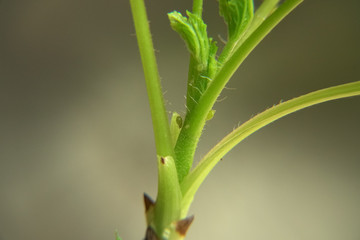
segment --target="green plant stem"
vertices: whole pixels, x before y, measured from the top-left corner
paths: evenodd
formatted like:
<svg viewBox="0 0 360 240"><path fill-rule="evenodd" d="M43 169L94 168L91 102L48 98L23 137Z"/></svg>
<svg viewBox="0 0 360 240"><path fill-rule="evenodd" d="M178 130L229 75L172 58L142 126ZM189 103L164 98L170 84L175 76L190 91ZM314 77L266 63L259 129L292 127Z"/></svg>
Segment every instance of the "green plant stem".
<svg viewBox="0 0 360 240"><path fill-rule="evenodd" d="M179 148L180 145L175 145L175 154L176 158L175 159L177 170L179 181L181 182L183 178L188 172L190 168L190 166L184 159L190 159L188 158L192 156L188 154L189 152L185 150L184 152L182 148ZM196 71L194 68L196 68L196 61L192 55L190 55L189 60L189 66L188 79L187 86L189 87L190 84L195 77ZM193 0L193 4L192 13L199 16L200 17L202 16L203 6L203 0ZM191 149L191 145L195 144L198 142L192 140L189 136L182 134L179 139L183 139L179 142L187 142L188 147L190 147ZM186 106L188 106L192 105L190 93L190 91L187 91L186 100ZM189 115L191 115L188 108L184 122L185 124L187 120ZM196 144L194 147L196 148ZM184 158L184 156L188 156L186 157Z"/></svg>
<svg viewBox="0 0 360 240"><path fill-rule="evenodd" d="M221 92L231 77L240 65L250 53L271 30L287 15L298 5L304 0L287 0L266 19L247 39L224 64L207 89L200 99L198 103L193 109L193 113L186 116L183 127L181 131L175 148L176 158L176 162L181 164L177 165L178 175L180 183L188 173L194 157L195 150L205 124L207 115L211 110Z"/></svg>
<svg viewBox="0 0 360 240"><path fill-rule="evenodd" d="M153 221L152 226L157 233L159 237L163 234L165 229L170 227L171 223L179 220L180 215L181 201L181 192L180 187L178 181L175 163L172 157L168 156L169 157L158 157L158 170L159 174L158 183L158 192L157 199L154 211L154 217Z"/></svg>
<svg viewBox="0 0 360 240"><path fill-rule="evenodd" d="M164 104L163 95L161 88L160 79L153 46L149 25L144 2L143 0L130 0L131 7L140 52L141 56L147 89L149 100L155 138L156 149L159 156L174 156L171 139L167 114Z"/></svg>
<svg viewBox="0 0 360 240"><path fill-rule="evenodd" d="M251 25L245 35L247 35L244 37L251 35L253 31L255 31L260 24L267 18L276 7L278 4L280 0L265 0L256 11L254 15L253 21L252 21Z"/></svg>
<svg viewBox="0 0 360 240"><path fill-rule="evenodd" d="M234 147L247 137L261 128L285 116L302 109L321 103L337 99L360 95L360 81L350 83L324 89L313 92L279 104L259 114L246 122L237 128L221 140L214 148L210 150L197 166L190 174L186 176L181 185L183 200L182 214L186 215L187 211L198 188L213 168L221 159L225 155Z"/></svg>
<svg viewBox="0 0 360 240"><path fill-rule="evenodd" d="M203 0L193 0L193 4L192 13L198 15L200 17L202 16L203 6Z"/></svg>
<svg viewBox="0 0 360 240"><path fill-rule="evenodd" d="M180 213L181 193L174 158L173 143L163 98L158 70L152 41L144 1L142 0L130 0L131 7L143 67L148 94L150 106L156 145L158 166L158 192L156 202L154 208L146 213L147 217L148 227L154 231L159 239L163 239L165 229L169 228L172 222L179 220Z"/></svg>

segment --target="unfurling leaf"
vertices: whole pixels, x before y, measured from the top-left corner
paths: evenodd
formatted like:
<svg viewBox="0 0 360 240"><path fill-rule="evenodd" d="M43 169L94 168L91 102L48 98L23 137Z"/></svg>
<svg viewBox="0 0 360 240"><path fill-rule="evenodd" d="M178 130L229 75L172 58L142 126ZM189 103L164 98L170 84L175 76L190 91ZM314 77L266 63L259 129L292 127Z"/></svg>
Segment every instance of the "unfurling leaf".
<svg viewBox="0 0 360 240"><path fill-rule="evenodd" d="M168 14L171 26L182 38L185 42L188 48L188 49L199 65L198 66L199 70L205 69L207 65L208 59L209 54L210 42L207 35L207 26L200 17L187 11L188 18L181 15L181 13L175 11Z"/></svg>
<svg viewBox="0 0 360 240"><path fill-rule="evenodd" d="M238 40L244 33L251 22L254 14L254 7L253 0L220 0L219 2L220 14L224 19L228 27L228 40Z"/></svg>
<svg viewBox="0 0 360 240"><path fill-rule="evenodd" d="M218 49L215 41L208 37L207 32L207 26L199 16L187 11L187 17L182 16L180 12L175 11L168 14L171 26L181 37L185 42L190 53L194 61L191 66L188 84L187 102L187 106L190 111L198 102L202 95L217 72L218 68L218 63L216 59L216 54Z"/></svg>

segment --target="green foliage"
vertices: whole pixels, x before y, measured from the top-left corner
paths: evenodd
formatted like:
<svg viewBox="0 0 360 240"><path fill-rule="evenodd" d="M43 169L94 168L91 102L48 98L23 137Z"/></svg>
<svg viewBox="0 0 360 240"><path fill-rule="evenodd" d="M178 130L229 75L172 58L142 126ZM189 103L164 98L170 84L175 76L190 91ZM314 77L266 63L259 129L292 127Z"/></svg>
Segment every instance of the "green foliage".
<svg viewBox="0 0 360 240"><path fill-rule="evenodd" d="M224 19L228 27L228 41L223 50L219 58L219 62L223 63L227 61L228 59L241 44L245 38L253 19L254 13L254 7L253 0L219 0L219 13Z"/></svg>
<svg viewBox="0 0 360 240"><path fill-rule="evenodd" d="M267 110L246 122L225 137L207 153L197 166L191 171L195 151L206 122L213 118L215 113L213 107L218 97L231 77L240 65L250 53L277 24L303 0L286 0L279 5L279 0L265 0L254 13L254 4L252 0L219 0L220 15L224 18L228 28L228 40L218 58L216 42L207 33L207 27L202 18L202 0L193 0L193 13L187 11L185 16L175 10L168 14L171 26L181 37L184 41L190 54L190 60L187 84L186 103L187 109L184 120L178 113L174 112L169 123L166 117L166 112L159 79L151 36L143 0L130 0L147 86L155 135L155 140L157 151L158 175L158 195L155 203L145 195L147 227L145 240L179 240L185 238L186 232L193 219L187 216L189 208L199 187L220 159L245 138L270 123L295 111L323 102L341 98L360 95L360 81L320 90L282 103Z"/></svg>
<svg viewBox="0 0 360 240"><path fill-rule="evenodd" d="M198 65L199 71L201 71L207 68L210 48L211 42L207 35L207 27L201 18L196 15L192 14L191 12L187 11L188 18L181 15L181 13L175 11L168 14L171 26L175 31L179 33L184 40L190 52L196 60Z"/></svg>
<svg viewBox="0 0 360 240"><path fill-rule="evenodd" d="M217 49L216 42L207 36L207 26L199 16L187 11L187 17L182 16L180 12L175 11L168 14L171 26L182 38L184 40L191 55L194 60L190 70L191 72L188 82L187 105L188 111L192 111L193 107L197 104L203 93L204 93L212 79L215 75L218 67L216 58Z"/></svg>
<svg viewBox="0 0 360 240"><path fill-rule="evenodd" d="M228 27L228 40L230 41L239 40L248 27L252 20L254 13L254 7L253 0L219 0L219 10L220 14L224 19Z"/></svg>

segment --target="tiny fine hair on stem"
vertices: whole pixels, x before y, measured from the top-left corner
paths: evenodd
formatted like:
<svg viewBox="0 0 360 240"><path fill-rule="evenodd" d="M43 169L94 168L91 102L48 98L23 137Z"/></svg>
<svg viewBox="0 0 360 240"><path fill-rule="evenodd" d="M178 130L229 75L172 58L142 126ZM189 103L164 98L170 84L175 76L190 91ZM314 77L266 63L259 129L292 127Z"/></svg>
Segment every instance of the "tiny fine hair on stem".
<svg viewBox="0 0 360 240"><path fill-rule="evenodd" d="M151 33L144 0L130 0L132 14L145 80L151 113L156 151L156 155L152 158L158 167L158 191L155 201L149 195L144 194L145 215L146 221L145 240L178 240L185 239L187 232L194 220L194 216L189 214L189 209L199 188L211 171L222 158L245 138L269 124L283 117L305 108L328 101L360 95L360 81L348 83L319 90L282 102L260 113L239 126L221 140L194 166L194 157L198 144L207 122L217 115L214 105L225 87L239 67L254 49L285 17L294 11L303 0L265 0L256 8L253 0L218 0L219 8L219 14L223 19L227 28L227 38L224 47L219 50L217 42L208 33L208 27L203 18L203 0L193 0L192 10L182 13L175 11L168 13L169 25L179 36L183 41L189 55L189 61L188 78L183 80L187 87L185 95L186 112L183 117L179 114L182 110L172 112L170 117L166 109Z"/></svg>

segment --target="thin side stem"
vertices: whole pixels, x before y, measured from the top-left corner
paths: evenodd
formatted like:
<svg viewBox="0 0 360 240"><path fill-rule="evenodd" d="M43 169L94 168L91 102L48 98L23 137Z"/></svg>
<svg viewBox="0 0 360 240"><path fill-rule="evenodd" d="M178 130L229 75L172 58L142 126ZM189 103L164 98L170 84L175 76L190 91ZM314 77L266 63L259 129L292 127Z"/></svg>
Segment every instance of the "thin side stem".
<svg viewBox="0 0 360 240"><path fill-rule="evenodd" d="M246 122L237 128L221 140L215 147L211 149L190 174L186 176L181 185L182 195L183 193L182 215L186 215L188 209L197 190L206 177L215 166L229 151L246 138L263 127L283 117L302 109L321 103L342 98L356 96L360 96L360 81L350 83L324 89L307 94L279 104L259 114Z"/></svg>
<svg viewBox="0 0 360 240"><path fill-rule="evenodd" d="M131 7L140 52L141 56L147 89L149 100L154 131L157 154L160 156L174 156L173 151L168 119L164 103L163 94L161 88L160 79L152 40L145 5L143 0L130 0Z"/></svg>
<svg viewBox="0 0 360 240"><path fill-rule="evenodd" d="M253 21L252 21L251 25L246 33L244 38L245 38L253 33L252 32L256 30L259 25L269 16L270 16L273 10L277 8L275 7L279 4L280 0L265 0L256 11L254 15Z"/></svg>

